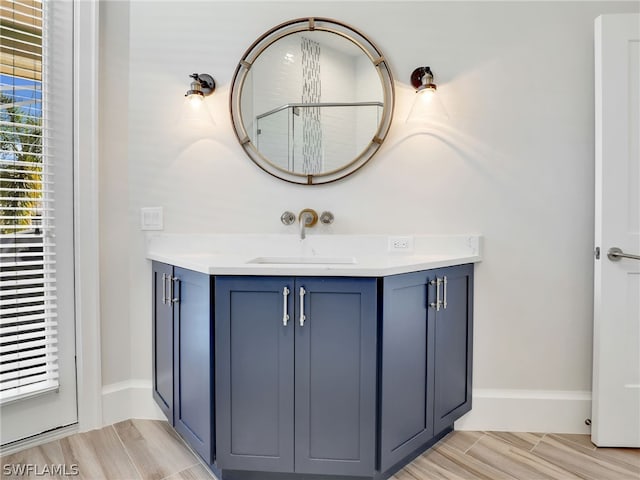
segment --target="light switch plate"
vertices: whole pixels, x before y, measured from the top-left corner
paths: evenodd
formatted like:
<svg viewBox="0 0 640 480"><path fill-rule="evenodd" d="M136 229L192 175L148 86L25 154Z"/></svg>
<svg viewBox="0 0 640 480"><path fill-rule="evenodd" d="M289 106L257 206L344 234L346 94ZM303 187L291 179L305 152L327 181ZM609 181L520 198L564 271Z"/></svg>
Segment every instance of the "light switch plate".
<svg viewBox="0 0 640 480"><path fill-rule="evenodd" d="M145 231L156 230L163 230L163 207L142 207L141 210L141 230Z"/></svg>

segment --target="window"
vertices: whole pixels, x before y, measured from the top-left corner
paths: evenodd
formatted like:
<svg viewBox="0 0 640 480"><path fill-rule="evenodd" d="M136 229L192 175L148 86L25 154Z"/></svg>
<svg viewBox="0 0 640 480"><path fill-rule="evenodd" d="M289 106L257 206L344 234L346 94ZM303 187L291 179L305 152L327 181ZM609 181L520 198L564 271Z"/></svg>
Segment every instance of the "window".
<svg viewBox="0 0 640 480"><path fill-rule="evenodd" d="M0 403L58 388L55 238L53 184L49 137L51 130L47 83L47 45L43 38L43 5L41 0L0 0L0 137L1 141L0 158Z"/></svg>

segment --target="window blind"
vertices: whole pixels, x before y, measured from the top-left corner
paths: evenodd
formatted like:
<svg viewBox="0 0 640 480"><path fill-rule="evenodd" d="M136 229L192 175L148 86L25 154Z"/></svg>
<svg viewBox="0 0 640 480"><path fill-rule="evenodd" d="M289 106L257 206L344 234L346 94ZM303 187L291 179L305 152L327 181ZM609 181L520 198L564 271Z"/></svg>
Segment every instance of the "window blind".
<svg viewBox="0 0 640 480"><path fill-rule="evenodd" d="M58 388L57 337L53 188L54 180L48 146L48 127L47 50L42 28L47 26L46 11L41 0L0 0L0 208L0 404Z"/></svg>

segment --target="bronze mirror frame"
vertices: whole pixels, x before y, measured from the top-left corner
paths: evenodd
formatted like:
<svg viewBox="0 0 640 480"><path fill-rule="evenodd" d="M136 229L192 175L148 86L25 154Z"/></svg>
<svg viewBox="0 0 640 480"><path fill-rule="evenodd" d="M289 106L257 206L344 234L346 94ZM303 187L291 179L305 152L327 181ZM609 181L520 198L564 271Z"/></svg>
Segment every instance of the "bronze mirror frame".
<svg viewBox="0 0 640 480"><path fill-rule="evenodd" d="M293 19L283 23L269 30L254 42L246 51L239 62L232 80L230 99L230 110L233 127L239 142L247 154L261 169L278 178L292 183L308 185L322 184L336 181L350 175L367 163L379 149L388 134L392 119L395 100L394 84L390 68L384 56L376 46L358 30L344 23L329 18L319 17ZM259 151L248 135L242 119L241 104L242 92L248 72L261 53L272 44L289 35L306 31L321 31L333 33L353 43L362 50L371 61L379 76L383 92L383 106L381 118L376 132L370 142L359 155L350 162L341 167L331 171L314 174L295 173L275 165Z"/></svg>

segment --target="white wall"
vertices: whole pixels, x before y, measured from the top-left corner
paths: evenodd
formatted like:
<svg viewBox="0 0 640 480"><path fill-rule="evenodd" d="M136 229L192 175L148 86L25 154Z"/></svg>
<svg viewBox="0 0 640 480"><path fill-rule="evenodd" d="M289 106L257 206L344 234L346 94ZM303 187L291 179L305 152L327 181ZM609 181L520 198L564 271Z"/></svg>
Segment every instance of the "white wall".
<svg viewBox="0 0 640 480"><path fill-rule="evenodd" d="M102 46L121 55L105 55L102 78L105 127L102 131L102 267L103 376L107 394L123 381L147 386L151 375L150 263L144 259L144 236L138 227L140 206L164 206L166 232L292 232L278 222L281 212L309 207L335 212L335 233L482 233L485 237L484 261L477 268L475 295L474 410L462 427L579 431L588 412L591 371L594 126L593 87L593 20L601 13L639 10L636 2L353 2L225 2L134 2L130 7L129 84L119 83L125 71L125 23L108 30ZM263 32L282 21L303 16L331 16L362 30L386 54L396 80L396 112L389 136L377 155L355 175L335 184L311 187L287 184L264 173L245 156L232 131L228 110L229 83L242 52ZM449 125L416 127L403 123L413 97L408 78L415 67L431 65L451 119ZM183 99L192 72L212 73L219 87L206 101L217 127L186 129ZM580 407L568 420L562 420L565 405ZM113 16L127 16L118 4L109 6Z"/></svg>
<svg viewBox="0 0 640 480"><path fill-rule="evenodd" d="M101 301L101 338L104 357L102 373L102 381L107 385L126 380L131 377L132 351L130 337L129 304L131 289L129 282L129 207L128 154L128 95L129 70L128 47L129 43L128 2L100 2L100 57L99 140L99 186Z"/></svg>

